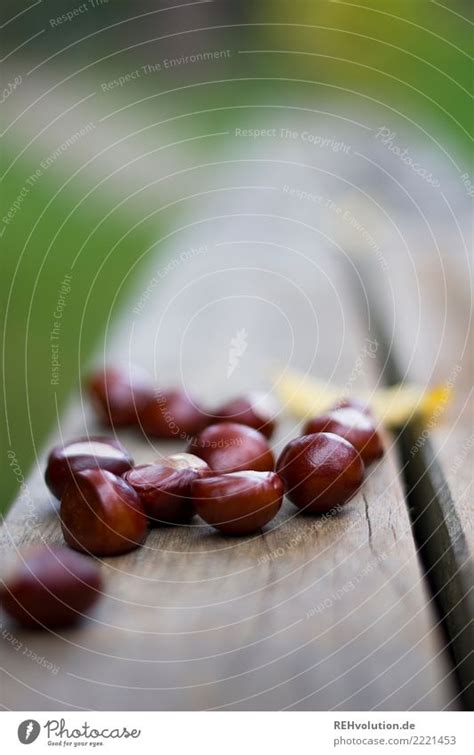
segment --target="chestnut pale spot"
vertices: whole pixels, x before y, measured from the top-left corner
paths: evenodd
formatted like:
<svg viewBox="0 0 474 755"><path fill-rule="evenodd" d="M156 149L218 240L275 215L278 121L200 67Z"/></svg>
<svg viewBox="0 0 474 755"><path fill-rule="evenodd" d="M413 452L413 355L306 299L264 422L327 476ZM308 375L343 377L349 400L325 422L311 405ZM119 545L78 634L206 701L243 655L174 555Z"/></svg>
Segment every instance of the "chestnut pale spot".
<svg viewBox="0 0 474 755"><path fill-rule="evenodd" d="M121 475L132 467L133 459L121 443L115 437L109 438L102 436L90 436L76 439L62 446L60 445L53 448L49 456L45 476L45 480L49 489L57 498L61 498L67 486L78 472L93 468L105 469L117 475Z"/></svg>
<svg viewBox="0 0 474 755"><path fill-rule="evenodd" d="M228 401L215 410L213 422L233 422L248 426L262 433L265 437L270 438L275 430L276 422L275 418L278 412L278 406L271 395L261 392L250 392L249 394L237 397Z"/></svg>
<svg viewBox="0 0 474 755"><path fill-rule="evenodd" d="M361 411L351 407L335 409L329 414L332 418L354 429L366 430L370 431L373 425L368 416Z"/></svg>
<svg viewBox="0 0 474 755"><path fill-rule="evenodd" d="M209 468L205 461L192 454L186 453L182 453L174 454L164 457L156 462L158 464L162 463L162 464L177 470L189 469L194 470L208 470Z"/></svg>
<svg viewBox="0 0 474 755"><path fill-rule="evenodd" d="M152 524L184 524L190 521L193 514L193 509L190 501L191 485L193 480L210 472L209 466L201 459L191 454L181 453L159 459L156 463L137 467L124 474L124 479L137 493Z"/></svg>
<svg viewBox="0 0 474 755"><path fill-rule="evenodd" d="M79 455L87 455L99 457L117 458L118 459L123 457L123 452L119 449L114 447L107 443L90 441L84 441L80 442L76 442L64 447L64 456L69 457Z"/></svg>

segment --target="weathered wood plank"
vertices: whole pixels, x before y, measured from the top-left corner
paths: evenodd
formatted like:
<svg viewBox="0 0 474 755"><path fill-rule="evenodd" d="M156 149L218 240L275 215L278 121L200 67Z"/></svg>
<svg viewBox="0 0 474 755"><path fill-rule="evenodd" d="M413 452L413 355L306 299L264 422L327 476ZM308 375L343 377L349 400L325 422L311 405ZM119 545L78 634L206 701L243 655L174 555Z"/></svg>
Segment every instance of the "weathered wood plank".
<svg viewBox="0 0 474 755"><path fill-rule="evenodd" d="M387 437L387 458L370 468L364 488L337 517L304 518L288 503L264 536L242 539L224 539L196 521L192 527L154 530L141 550L103 563L107 591L93 619L80 628L57 636L21 632L3 621L10 636L3 638L2 700L7 709L93 708L98 709L439 709L455 706L456 691L415 549L394 453ZM180 251L205 245L205 250L170 268L139 316L128 310L105 348L109 359L131 359L154 369L161 384L181 381L208 402L244 389L268 387L275 364L301 369L343 383L373 386L373 367L367 357L362 370L353 370L368 336L346 283L344 256L321 239L301 203L282 201L280 176L253 172L243 183L241 169L210 177L217 185L266 185L274 189L232 190L217 195L211 207L199 199L189 211L190 230L178 232L168 245L168 260L178 260ZM42 538L47 542L62 541L58 520L41 480L43 461L29 483L32 502L24 497L13 508L3 529L4 554ZM54 435L73 436L98 429L86 403L76 402ZM247 345L234 372L228 377L229 344L238 331L244 331ZM166 448L124 436L141 462ZM14 648L16 640L59 668L53 673ZM278 449L299 430L287 417L282 420L276 444ZM303 169L288 168L302 187L308 179Z"/></svg>
<svg viewBox="0 0 474 755"><path fill-rule="evenodd" d="M437 374L444 372L444 378L453 389L452 402L438 425L433 428L432 442L444 476L452 494L455 507L472 557L474 553L474 498L472 494L474 459L474 414L473 391L474 356L472 325L472 304L468 266L459 260L454 261L442 271L438 270L427 276L423 292L426 299L426 317L430 320L433 331L443 333L436 370ZM445 306L440 307L444 295Z"/></svg>

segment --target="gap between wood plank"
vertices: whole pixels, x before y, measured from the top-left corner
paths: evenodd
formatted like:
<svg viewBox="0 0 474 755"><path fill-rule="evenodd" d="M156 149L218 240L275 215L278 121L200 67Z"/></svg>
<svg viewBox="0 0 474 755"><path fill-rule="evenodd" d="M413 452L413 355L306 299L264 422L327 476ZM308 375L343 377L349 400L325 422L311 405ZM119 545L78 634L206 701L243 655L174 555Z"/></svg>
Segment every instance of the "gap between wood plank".
<svg viewBox="0 0 474 755"><path fill-rule="evenodd" d="M474 658L472 653L473 639L474 605L472 561L467 540L448 485L429 438L423 437L424 426L414 418L409 420L397 435L397 440L406 498L414 536L425 574L447 635L462 699L468 710L474 709ZM368 293L372 326L381 348L380 363L384 365L383 377L387 385L400 384L406 374L389 345L385 325L385 313L370 266L360 266L359 271ZM423 444L418 444L419 438L423 438Z"/></svg>

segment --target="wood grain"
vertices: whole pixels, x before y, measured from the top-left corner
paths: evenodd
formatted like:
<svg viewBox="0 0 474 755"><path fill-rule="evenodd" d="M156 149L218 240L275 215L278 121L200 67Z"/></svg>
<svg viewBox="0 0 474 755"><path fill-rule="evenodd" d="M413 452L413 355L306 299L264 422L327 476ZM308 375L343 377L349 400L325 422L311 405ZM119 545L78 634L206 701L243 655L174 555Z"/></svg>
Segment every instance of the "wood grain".
<svg viewBox="0 0 474 755"><path fill-rule="evenodd" d="M386 458L370 468L363 489L340 513L322 518L302 517L289 502L264 534L249 538L231 539L218 535L196 520L191 527L152 530L143 549L103 563L107 591L93 618L76 629L58 635L21 632L2 617L2 705L15 709L217 709L221 710L438 709L456 707L457 692L415 550L391 438L387 437ZM376 371L370 356L362 359L362 368L355 369L370 332L348 290L345 259L339 250L326 247L301 203L291 205L274 191L239 189L219 194L211 210L198 201L189 212L190 227L168 241L166 256L155 264L164 274L139 315L133 314L133 302L104 344L107 360L132 360L152 369L161 384L182 383L211 405L221 397L252 388L268 388L276 367L294 367L342 383L373 387ZM56 509L42 482L43 455L24 492L12 509L1 532L4 559L32 542L62 542ZM85 396L77 396L50 441L97 430ZM139 462L177 444L155 444L123 434ZM233 372L229 374L229 342L240 330L248 343ZM299 429L283 412L275 448L279 450ZM179 263L179 252L202 245L207 249ZM263 186L276 185L276 176L266 174ZM47 660L40 662L23 653L26 648ZM226 184L243 185L226 172ZM298 169L294 169L301 184L308 178Z"/></svg>

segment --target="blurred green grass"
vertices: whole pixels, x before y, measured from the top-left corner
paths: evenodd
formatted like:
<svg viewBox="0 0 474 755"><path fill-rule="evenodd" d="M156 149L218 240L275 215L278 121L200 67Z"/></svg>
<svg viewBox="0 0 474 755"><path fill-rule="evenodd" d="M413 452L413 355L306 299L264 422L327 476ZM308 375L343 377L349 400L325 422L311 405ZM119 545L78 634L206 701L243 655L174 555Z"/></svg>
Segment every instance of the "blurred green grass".
<svg viewBox="0 0 474 755"><path fill-rule="evenodd" d="M4 510L20 481L20 469L25 478L46 434L57 422L58 411L73 387L78 385L81 371L99 338L107 318L114 318L128 294L132 283L134 263L156 239L156 229L145 223L127 233L137 218L117 210L88 238L89 234L109 210L105 190L98 198L94 194L74 212L80 194L77 184L62 191L43 215L44 209L63 182L61 174L53 176L52 171L44 174L28 196L21 210L6 230L3 239L6 251L0 285L4 324L4 393L6 408L2 462L1 505ZM51 385L52 369L51 335L62 283L67 275L71 276L62 314L58 341L60 366L58 385ZM17 163L7 177L4 189L5 197L14 197L35 166L24 160ZM71 212L73 212L59 233L58 229ZM81 253L73 268L73 262L80 249Z"/></svg>
<svg viewBox="0 0 474 755"><path fill-rule="evenodd" d="M378 2L369 0L362 6L345 3L278 0L247 5L248 21L259 24L244 30L221 32L219 46L223 48L269 50L274 52L240 56L238 76L256 79L230 85L222 84L179 93L166 103L170 113L250 103L281 102L291 103L353 97L356 104L364 101L356 94L379 99L408 116L441 142L452 144L468 161L472 145L472 102L465 90L472 90L472 67L465 53L472 53L472 27L460 17L471 15L472 3L454 2L445 8L426 0ZM168 213L127 233L140 216L137 205L113 212L87 242L88 234L112 207L105 190L79 205L57 235L58 229L82 195L76 181L59 194L39 221L44 208L64 180L52 169L41 179L2 238L4 263L0 286L4 322L4 398L7 406L2 445L0 510L5 510L20 481L10 463L13 453L25 478L47 432L57 423L57 413L79 381L81 369L100 340L107 318L118 312L141 270L134 264L158 236L173 227L173 215ZM83 243L84 247L72 274L71 288L61 322L60 351L61 368L59 385L51 386L51 331L61 283ZM10 172L2 187L2 205L8 208L36 164L28 149ZM232 109L201 117L202 132L235 122ZM2 155L5 166L22 147L13 136ZM134 109L134 120L147 120L157 106L152 99L141 112ZM316 81L315 86L289 84L284 78ZM96 78L111 79L116 70L104 68ZM134 69L130 54L123 61L124 70ZM149 79L147 95L161 84ZM203 140L195 148L204 151L213 148ZM119 96L137 98L136 86L132 94L122 91ZM275 79L271 84L260 79L267 77ZM221 70L213 78L226 78ZM104 261L116 243L112 257ZM163 88L174 86L167 81Z"/></svg>

